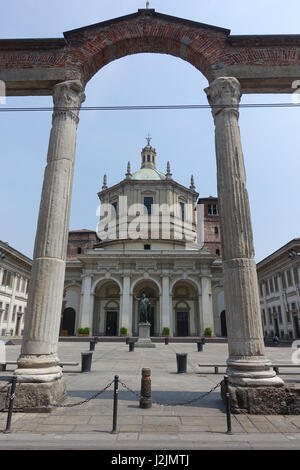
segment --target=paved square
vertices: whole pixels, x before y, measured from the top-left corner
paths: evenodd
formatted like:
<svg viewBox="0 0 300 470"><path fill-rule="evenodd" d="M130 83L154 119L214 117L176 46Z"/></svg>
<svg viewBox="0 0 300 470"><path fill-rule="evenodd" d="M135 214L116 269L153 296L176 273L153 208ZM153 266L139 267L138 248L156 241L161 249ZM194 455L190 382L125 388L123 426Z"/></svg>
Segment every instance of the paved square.
<svg viewBox="0 0 300 470"><path fill-rule="evenodd" d="M118 375L128 389L120 384L118 414L118 434L112 434L113 386L96 398L78 406L70 407L60 407L48 414L20 413L13 413L11 434L0 434L0 449L22 448L31 449L37 448L54 449L140 449L202 449L235 448L246 449L263 448L267 449L284 448L300 449L300 416L278 416L232 415L232 423L233 435L227 435L225 408L221 400L219 387L204 398L188 404L174 406L174 404L187 402L201 396L216 386L223 378L226 369L220 369L216 375L213 368L201 369L197 368L199 363L225 362L227 357L227 345L223 343L206 343L203 352L198 352L196 343L157 343L154 349L136 349L131 353L125 342L99 342L93 354L92 371L88 373L80 373L81 366L66 366L64 370L68 391L68 396L64 404L74 404L90 397L102 389ZM152 393L153 405L151 409L139 409L139 397L141 382L141 370L144 366L152 370ZM81 353L89 349L89 342L60 342L59 347L59 356L62 362L81 361ZM277 362L287 363L291 361L291 348L278 346L266 348L268 357ZM300 382L300 366L299 369L281 369L280 373L286 383L293 382ZM177 374L176 353L188 352L188 364L187 373ZM7 360L17 360L20 346L7 346ZM12 374L13 366L7 366L8 371L0 373L2 385ZM0 428L5 429L7 413L0 413Z"/></svg>

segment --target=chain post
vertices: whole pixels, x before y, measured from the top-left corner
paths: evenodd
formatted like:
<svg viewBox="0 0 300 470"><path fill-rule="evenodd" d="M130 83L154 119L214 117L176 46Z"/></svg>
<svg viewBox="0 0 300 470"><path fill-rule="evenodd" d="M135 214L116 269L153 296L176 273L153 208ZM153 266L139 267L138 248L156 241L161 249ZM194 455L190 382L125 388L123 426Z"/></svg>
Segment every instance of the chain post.
<svg viewBox="0 0 300 470"><path fill-rule="evenodd" d="M141 388L141 395L139 407L145 409L150 408L152 407L151 392L151 369L149 368L144 368L142 369Z"/></svg>
<svg viewBox="0 0 300 470"><path fill-rule="evenodd" d="M117 420L118 402L118 388L119 376L116 375L114 378L114 395L113 414L113 428L111 433L114 434L118 433L117 432Z"/></svg>
<svg viewBox="0 0 300 470"><path fill-rule="evenodd" d="M17 378L18 377L14 376L12 378L11 393L10 391L9 402L8 412L6 428L4 432L5 433L10 433L11 421L13 409L14 400L15 396L15 392L17 380Z"/></svg>
<svg viewBox="0 0 300 470"><path fill-rule="evenodd" d="M229 380L228 376L224 376L225 392L226 408L227 428L227 434L228 434L232 435L231 420L231 410L230 397L229 384Z"/></svg>

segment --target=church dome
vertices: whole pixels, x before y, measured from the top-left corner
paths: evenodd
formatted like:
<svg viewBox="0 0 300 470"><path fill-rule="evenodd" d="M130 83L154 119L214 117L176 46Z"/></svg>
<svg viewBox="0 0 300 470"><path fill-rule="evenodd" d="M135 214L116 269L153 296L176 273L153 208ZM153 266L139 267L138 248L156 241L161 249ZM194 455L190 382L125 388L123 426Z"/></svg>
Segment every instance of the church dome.
<svg viewBox="0 0 300 470"><path fill-rule="evenodd" d="M134 173L133 172L132 179L135 180L162 180L166 179L165 175L157 170L156 168L148 168L144 167Z"/></svg>

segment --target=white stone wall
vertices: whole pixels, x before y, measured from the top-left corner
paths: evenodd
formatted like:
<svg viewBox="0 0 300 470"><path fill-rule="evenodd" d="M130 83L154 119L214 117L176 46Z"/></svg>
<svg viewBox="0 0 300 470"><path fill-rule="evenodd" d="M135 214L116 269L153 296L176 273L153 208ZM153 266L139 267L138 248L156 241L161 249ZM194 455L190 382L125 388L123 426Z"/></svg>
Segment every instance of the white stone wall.
<svg viewBox="0 0 300 470"><path fill-rule="evenodd" d="M7 337L14 336L19 332L18 336L21 336L24 328L24 316L27 303L27 287L29 280L27 276L23 273L16 272L12 271L11 284L10 286L2 286L4 270L10 269L6 267L4 268L0 268L0 336L5 336ZM18 326L18 331L15 330Z"/></svg>

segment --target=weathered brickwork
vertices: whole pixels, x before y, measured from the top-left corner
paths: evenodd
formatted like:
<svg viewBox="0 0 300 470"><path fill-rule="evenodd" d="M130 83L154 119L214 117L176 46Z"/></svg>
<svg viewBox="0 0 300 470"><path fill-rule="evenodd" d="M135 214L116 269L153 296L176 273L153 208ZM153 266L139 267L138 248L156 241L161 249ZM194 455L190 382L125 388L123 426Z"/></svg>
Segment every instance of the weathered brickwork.
<svg viewBox="0 0 300 470"><path fill-rule="evenodd" d="M210 81L216 77L221 69L227 70L225 66L263 66L264 68L278 66L300 67L300 37L296 35L248 36L230 36L230 30L156 13L154 9L145 9L133 14L63 33L65 38L0 40L0 80L2 71L34 68L39 69L42 81L48 79L42 72L54 70L58 72L57 81L73 78L80 78L85 83L106 64L114 60L128 55L147 52L169 54L186 60L202 72ZM31 78L33 87L37 85L37 80ZM65 71L65 77L58 73L59 69ZM51 83L56 80L51 76ZM8 82L8 93L10 87Z"/></svg>
<svg viewBox="0 0 300 470"><path fill-rule="evenodd" d="M219 217L218 206L218 198L212 197L198 199L198 204L203 204L204 208L204 248L212 254L217 256L221 258L222 254L221 241L221 233Z"/></svg>
<svg viewBox="0 0 300 470"><path fill-rule="evenodd" d="M75 231L71 231L69 232L67 252L67 259L75 258L79 255L84 253L85 250L89 249L93 249L94 245L99 242L96 232L85 229Z"/></svg>

